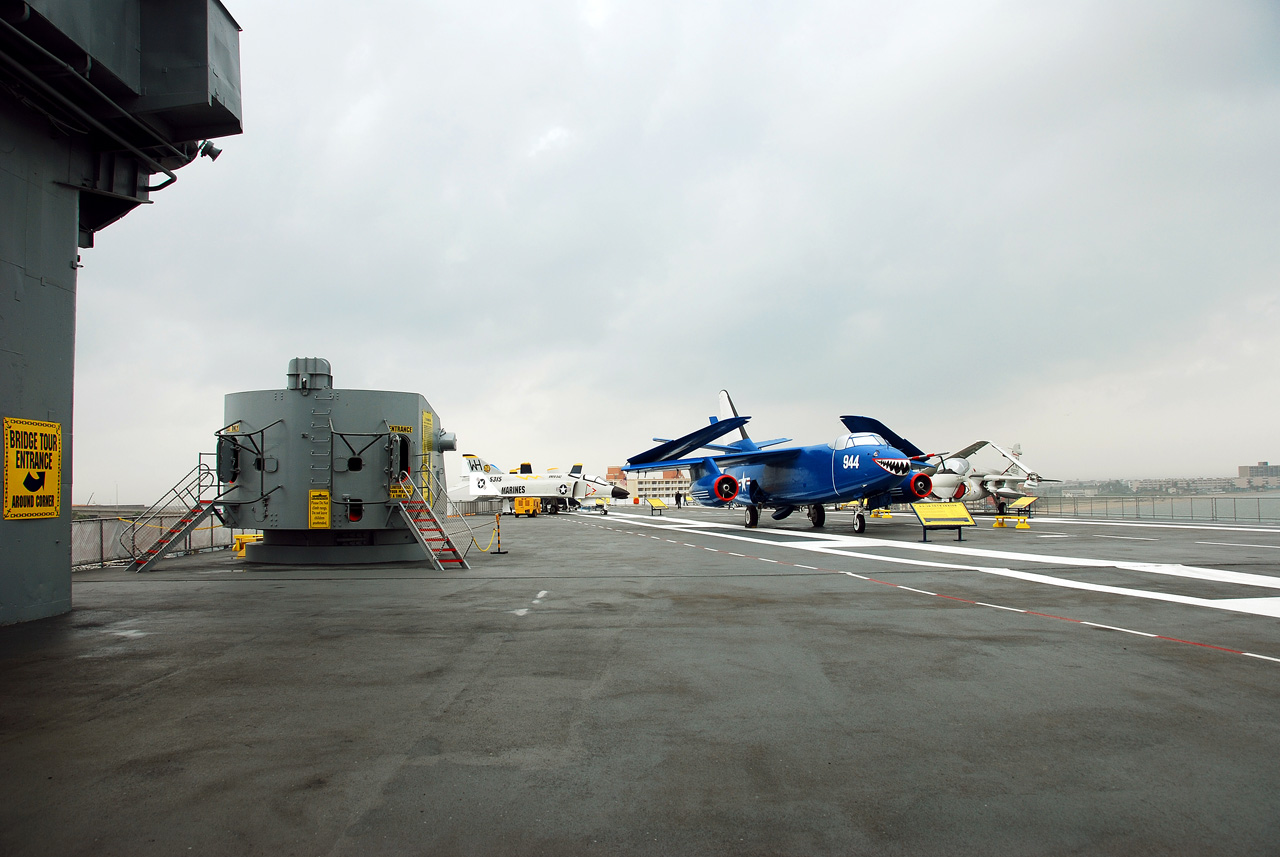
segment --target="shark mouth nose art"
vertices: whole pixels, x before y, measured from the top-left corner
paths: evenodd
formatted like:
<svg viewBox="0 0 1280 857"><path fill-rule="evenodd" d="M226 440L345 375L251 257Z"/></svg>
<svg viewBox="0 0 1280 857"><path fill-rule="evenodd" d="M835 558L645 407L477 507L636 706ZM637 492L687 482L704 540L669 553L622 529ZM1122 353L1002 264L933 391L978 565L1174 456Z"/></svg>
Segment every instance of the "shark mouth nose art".
<svg viewBox="0 0 1280 857"><path fill-rule="evenodd" d="M903 458L876 458L875 461L879 466L888 472L896 476L906 476L910 470L911 467L909 459Z"/></svg>

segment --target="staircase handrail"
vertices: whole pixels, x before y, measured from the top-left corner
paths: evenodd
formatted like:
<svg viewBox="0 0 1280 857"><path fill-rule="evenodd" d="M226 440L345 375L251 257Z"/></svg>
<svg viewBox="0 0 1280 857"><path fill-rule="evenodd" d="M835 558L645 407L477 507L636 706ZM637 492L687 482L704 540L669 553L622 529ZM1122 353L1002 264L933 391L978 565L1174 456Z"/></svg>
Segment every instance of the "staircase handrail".
<svg viewBox="0 0 1280 857"><path fill-rule="evenodd" d="M185 475L154 504L141 514L127 520L128 526L122 527L118 539L120 545L136 562L142 550L136 543L136 537L139 531L151 527L153 523L175 505L181 506L184 513L195 506L204 504L206 492L211 488L217 489L218 484L216 471L203 460L209 453L201 453L197 465Z"/></svg>
<svg viewBox="0 0 1280 857"><path fill-rule="evenodd" d="M448 496L447 492L441 490L441 484L430 471L423 469L422 473L434 497L444 498L445 504L445 519L439 522L454 549L463 560L475 541L474 533L456 505ZM392 502L403 502L416 500L432 511L432 515L436 515L436 511L428 501L417 484L405 474L401 475L405 477L400 481L399 487L408 491L409 496L405 498L390 497ZM463 549L457 549L456 539L448 532L446 522L454 517L465 531L467 543Z"/></svg>

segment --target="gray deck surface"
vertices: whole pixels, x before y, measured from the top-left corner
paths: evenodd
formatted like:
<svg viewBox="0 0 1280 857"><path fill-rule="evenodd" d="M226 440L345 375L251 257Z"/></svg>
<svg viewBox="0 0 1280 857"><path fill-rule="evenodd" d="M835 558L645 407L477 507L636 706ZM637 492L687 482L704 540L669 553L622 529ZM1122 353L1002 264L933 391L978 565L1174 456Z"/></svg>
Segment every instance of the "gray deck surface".
<svg viewBox="0 0 1280 857"><path fill-rule="evenodd" d="M622 513L503 519L504 557L471 552L472 570L439 574L427 566L251 568L227 552L169 559L145 576L112 569L76 573L72 614L0 630L0 855L338 854L651 855L1280 854L1280 659L1280 578L1280 527L1159 527L1033 520L1032 531L996 530L986 518L958 544L951 533L932 535L925 551L913 517L871 521L865 538L853 537L847 514L833 513L819 532L800 515L747 532L731 511L671 509L662 517Z"/></svg>

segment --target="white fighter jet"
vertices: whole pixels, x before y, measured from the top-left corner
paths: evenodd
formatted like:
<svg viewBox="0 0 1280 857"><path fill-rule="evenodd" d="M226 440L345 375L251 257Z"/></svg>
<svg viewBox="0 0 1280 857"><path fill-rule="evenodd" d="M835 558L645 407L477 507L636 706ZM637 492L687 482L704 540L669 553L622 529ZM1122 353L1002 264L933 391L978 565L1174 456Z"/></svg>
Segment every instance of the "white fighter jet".
<svg viewBox="0 0 1280 857"><path fill-rule="evenodd" d="M582 464L575 464L567 474L554 470L535 474L530 463L522 463L518 469L507 472L471 454L464 454L465 477L449 489L449 498L455 502L499 498L510 501L517 497L533 497L542 499L544 512L552 513L575 507L585 501L624 499L629 495L626 489L612 485L600 477L583 474Z"/></svg>
<svg viewBox="0 0 1280 857"><path fill-rule="evenodd" d="M980 500L992 497L998 512L1003 513L1008 502L1027 495L1042 483L1061 480L1046 479L1027 467L1021 460L1021 449L1019 445L1007 450L989 441L976 441L955 453L936 457L937 461L923 470L932 478L932 491L928 500ZM972 461L973 456L985 447L995 450L1004 460L1004 466L979 466Z"/></svg>

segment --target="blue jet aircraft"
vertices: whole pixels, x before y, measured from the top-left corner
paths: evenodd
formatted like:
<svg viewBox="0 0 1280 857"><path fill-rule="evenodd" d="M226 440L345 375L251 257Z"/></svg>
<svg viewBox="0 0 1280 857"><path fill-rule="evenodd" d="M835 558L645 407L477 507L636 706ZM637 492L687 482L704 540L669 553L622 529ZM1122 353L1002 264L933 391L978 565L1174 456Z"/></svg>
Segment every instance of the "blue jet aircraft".
<svg viewBox="0 0 1280 857"><path fill-rule="evenodd" d="M710 417L710 425L674 440L653 438L662 444L630 458L622 469L629 472L688 468L692 479L691 494L702 506L721 507L734 503L745 506L745 526L757 527L760 509L773 509L772 518L779 521L805 505L814 528L825 524L825 504L859 501L864 505L854 516L854 532L864 533L867 521L864 512L899 502L914 502L930 495L931 477L916 470L928 455L871 417L841 416L846 431L827 444L767 449L790 439L783 438L759 443L752 442L744 427L751 417L738 416L726 391L720 391L722 418ZM742 438L726 445L712 442L737 429ZM706 448L720 454L688 457L689 453Z"/></svg>

